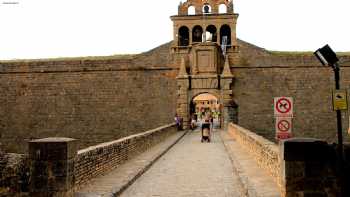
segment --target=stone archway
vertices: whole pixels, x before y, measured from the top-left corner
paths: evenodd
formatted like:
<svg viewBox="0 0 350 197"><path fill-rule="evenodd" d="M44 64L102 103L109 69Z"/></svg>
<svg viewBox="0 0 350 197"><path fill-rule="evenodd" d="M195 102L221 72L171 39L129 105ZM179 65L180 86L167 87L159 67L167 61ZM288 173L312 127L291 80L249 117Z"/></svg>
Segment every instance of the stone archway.
<svg viewBox="0 0 350 197"><path fill-rule="evenodd" d="M189 110L191 118L195 113L197 120L203 119L206 116L202 116L204 115L208 112L210 112L218 122L220 127L222 122L221 120L222 108L222 103L220 99L220 95L214 95L213 93L209 93L208 91L203 92L197 91L200 93L197 93L197 92L193 94L189 101L190 105L189 106L190 110ZM195 109L190 109L193 107Z"/></svg>

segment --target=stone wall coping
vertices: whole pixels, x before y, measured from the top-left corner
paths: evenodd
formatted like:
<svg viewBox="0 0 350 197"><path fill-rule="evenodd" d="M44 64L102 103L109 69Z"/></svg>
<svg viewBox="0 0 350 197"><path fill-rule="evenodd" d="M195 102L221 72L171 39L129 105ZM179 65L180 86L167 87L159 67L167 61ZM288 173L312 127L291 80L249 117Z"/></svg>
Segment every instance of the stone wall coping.
<svg viewBox="0 0 350 197"><path fill-rule="evenodd" d="M48 137L50 138L45 138L41 139L31 140L30 143L43 142L45 143L50 142L69 142L77 140L72 138L58 137Z"/></svg>
<svg viewBox="0 0 350 197"><path fill-rule="evenodd" d="M231 126L243 133L244 135L248 136L255 141L262 145L267 147L277 154L281 153L280 152L279 146L273 142L272 142L265 138L256 134L249 130L232 123L231 122Z"/></svg>
<svg viewBox="0 0 350 197"><path fill-rule="evenodd" d="M283 143L283 144L287 142L312 142L312 143L316 142L320 142L320 141L324 142L323 140L315 138L289 138L291 139L287 139L282 141Z"/></svg>
<svg viewBox="0 0 350 197"><path fill-rule="evenodd" d="M172 123L153 129L137 134L132 135L112 141L99 144L94 146L90 146L90 147L84 149L78 150L78 155L81 154L82 154L98 149L110 146L114 144L117 144L127 140L141 136L147 135L155 132L161 130L171 127L176 125L176 123Z"/></svg>

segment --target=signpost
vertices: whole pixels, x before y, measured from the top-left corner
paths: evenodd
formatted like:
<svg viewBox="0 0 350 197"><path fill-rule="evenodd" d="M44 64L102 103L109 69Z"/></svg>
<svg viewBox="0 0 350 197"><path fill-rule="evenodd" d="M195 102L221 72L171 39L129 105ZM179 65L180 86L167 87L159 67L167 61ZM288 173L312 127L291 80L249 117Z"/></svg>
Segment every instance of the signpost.
<svg viewBox="0 0 350 197"><path fill-rule="evenodd" d="M274 111L275 119L276 138L280 140L285 139L291 138L292 136L292 128L293 108L293 98L291 97L275 97L274 100Z"/></svg>

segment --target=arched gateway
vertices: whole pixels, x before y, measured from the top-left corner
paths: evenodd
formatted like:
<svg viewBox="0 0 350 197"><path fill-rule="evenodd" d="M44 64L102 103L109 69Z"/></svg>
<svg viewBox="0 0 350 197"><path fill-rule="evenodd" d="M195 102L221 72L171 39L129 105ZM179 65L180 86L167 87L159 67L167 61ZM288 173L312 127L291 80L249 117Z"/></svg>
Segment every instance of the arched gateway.
<svg viewBox="0 0 350 197"><path fill-rule="evenodd" d="M177 85L178 87L176 112L184 121L184 127L188 128L190 118L193 98L202 93L208 93L214 95L218 100L221 116L221 125L227 125L228 122L237 120L237 106L234 102L232 87L234 76L231 71L230 65L235 63L238 55L238 49L236 35L236 22L238 15L233 12L233 7L232 0L213 0L209 1L189 0L179 5L179 15L170 17L174 23L174 41L172 46L172 50L176 60L178 60L180 69L177 78ZM188 45L179 45L180 41L184 36L179 34L180 29L189 28L190 36L188 40ZM212 11L203 13L201 8L209 3L212 9ZM195 6L196 15L188 15L188 7ZM219 6L223 4L228 8L227 12L219 13Z"/></svg>
<svg viewBox="0 0 350 197"><path fill-rule="evenodd" d="M234 78L229 68L228 57L224 62L224 60L220 47L213 43L201 43L196 45L192 46L192 54L190 59L182 58L180 69L177 79L178 92L177 97L177 108L176 110L178 115L183 118L185 128L187 128L191 113L191 102L195 96L204 93L208 93L215 96L218 100L219 105L223 107L220 108L221 120L221 125L234 120L233 114L234 116L236 109L233 100L233 93L231 88ZM191 62L189 74L186 70L187 64Z"/></svg>

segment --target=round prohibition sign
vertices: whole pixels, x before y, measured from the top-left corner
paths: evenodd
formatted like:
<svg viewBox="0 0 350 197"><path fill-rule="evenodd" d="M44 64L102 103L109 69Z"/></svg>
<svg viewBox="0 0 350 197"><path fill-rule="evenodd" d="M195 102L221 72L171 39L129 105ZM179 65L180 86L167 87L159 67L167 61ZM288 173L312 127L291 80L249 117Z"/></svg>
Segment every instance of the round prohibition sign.
<svg viewBox="0 0 350 197"><path fill-rule="evenodd" d="M291 109L291 101L288 99L284 98L280 98L276 103L276 110L280 113L288 113Z"/></svg>
<svg viewBox="0 0 350 197"><path fill-rule="evenodd" d="M278 122L277 126L279 130L279 131L284 132L285 132L289 131L290 127L290 123L286 120L282 120Z"/></svg>

